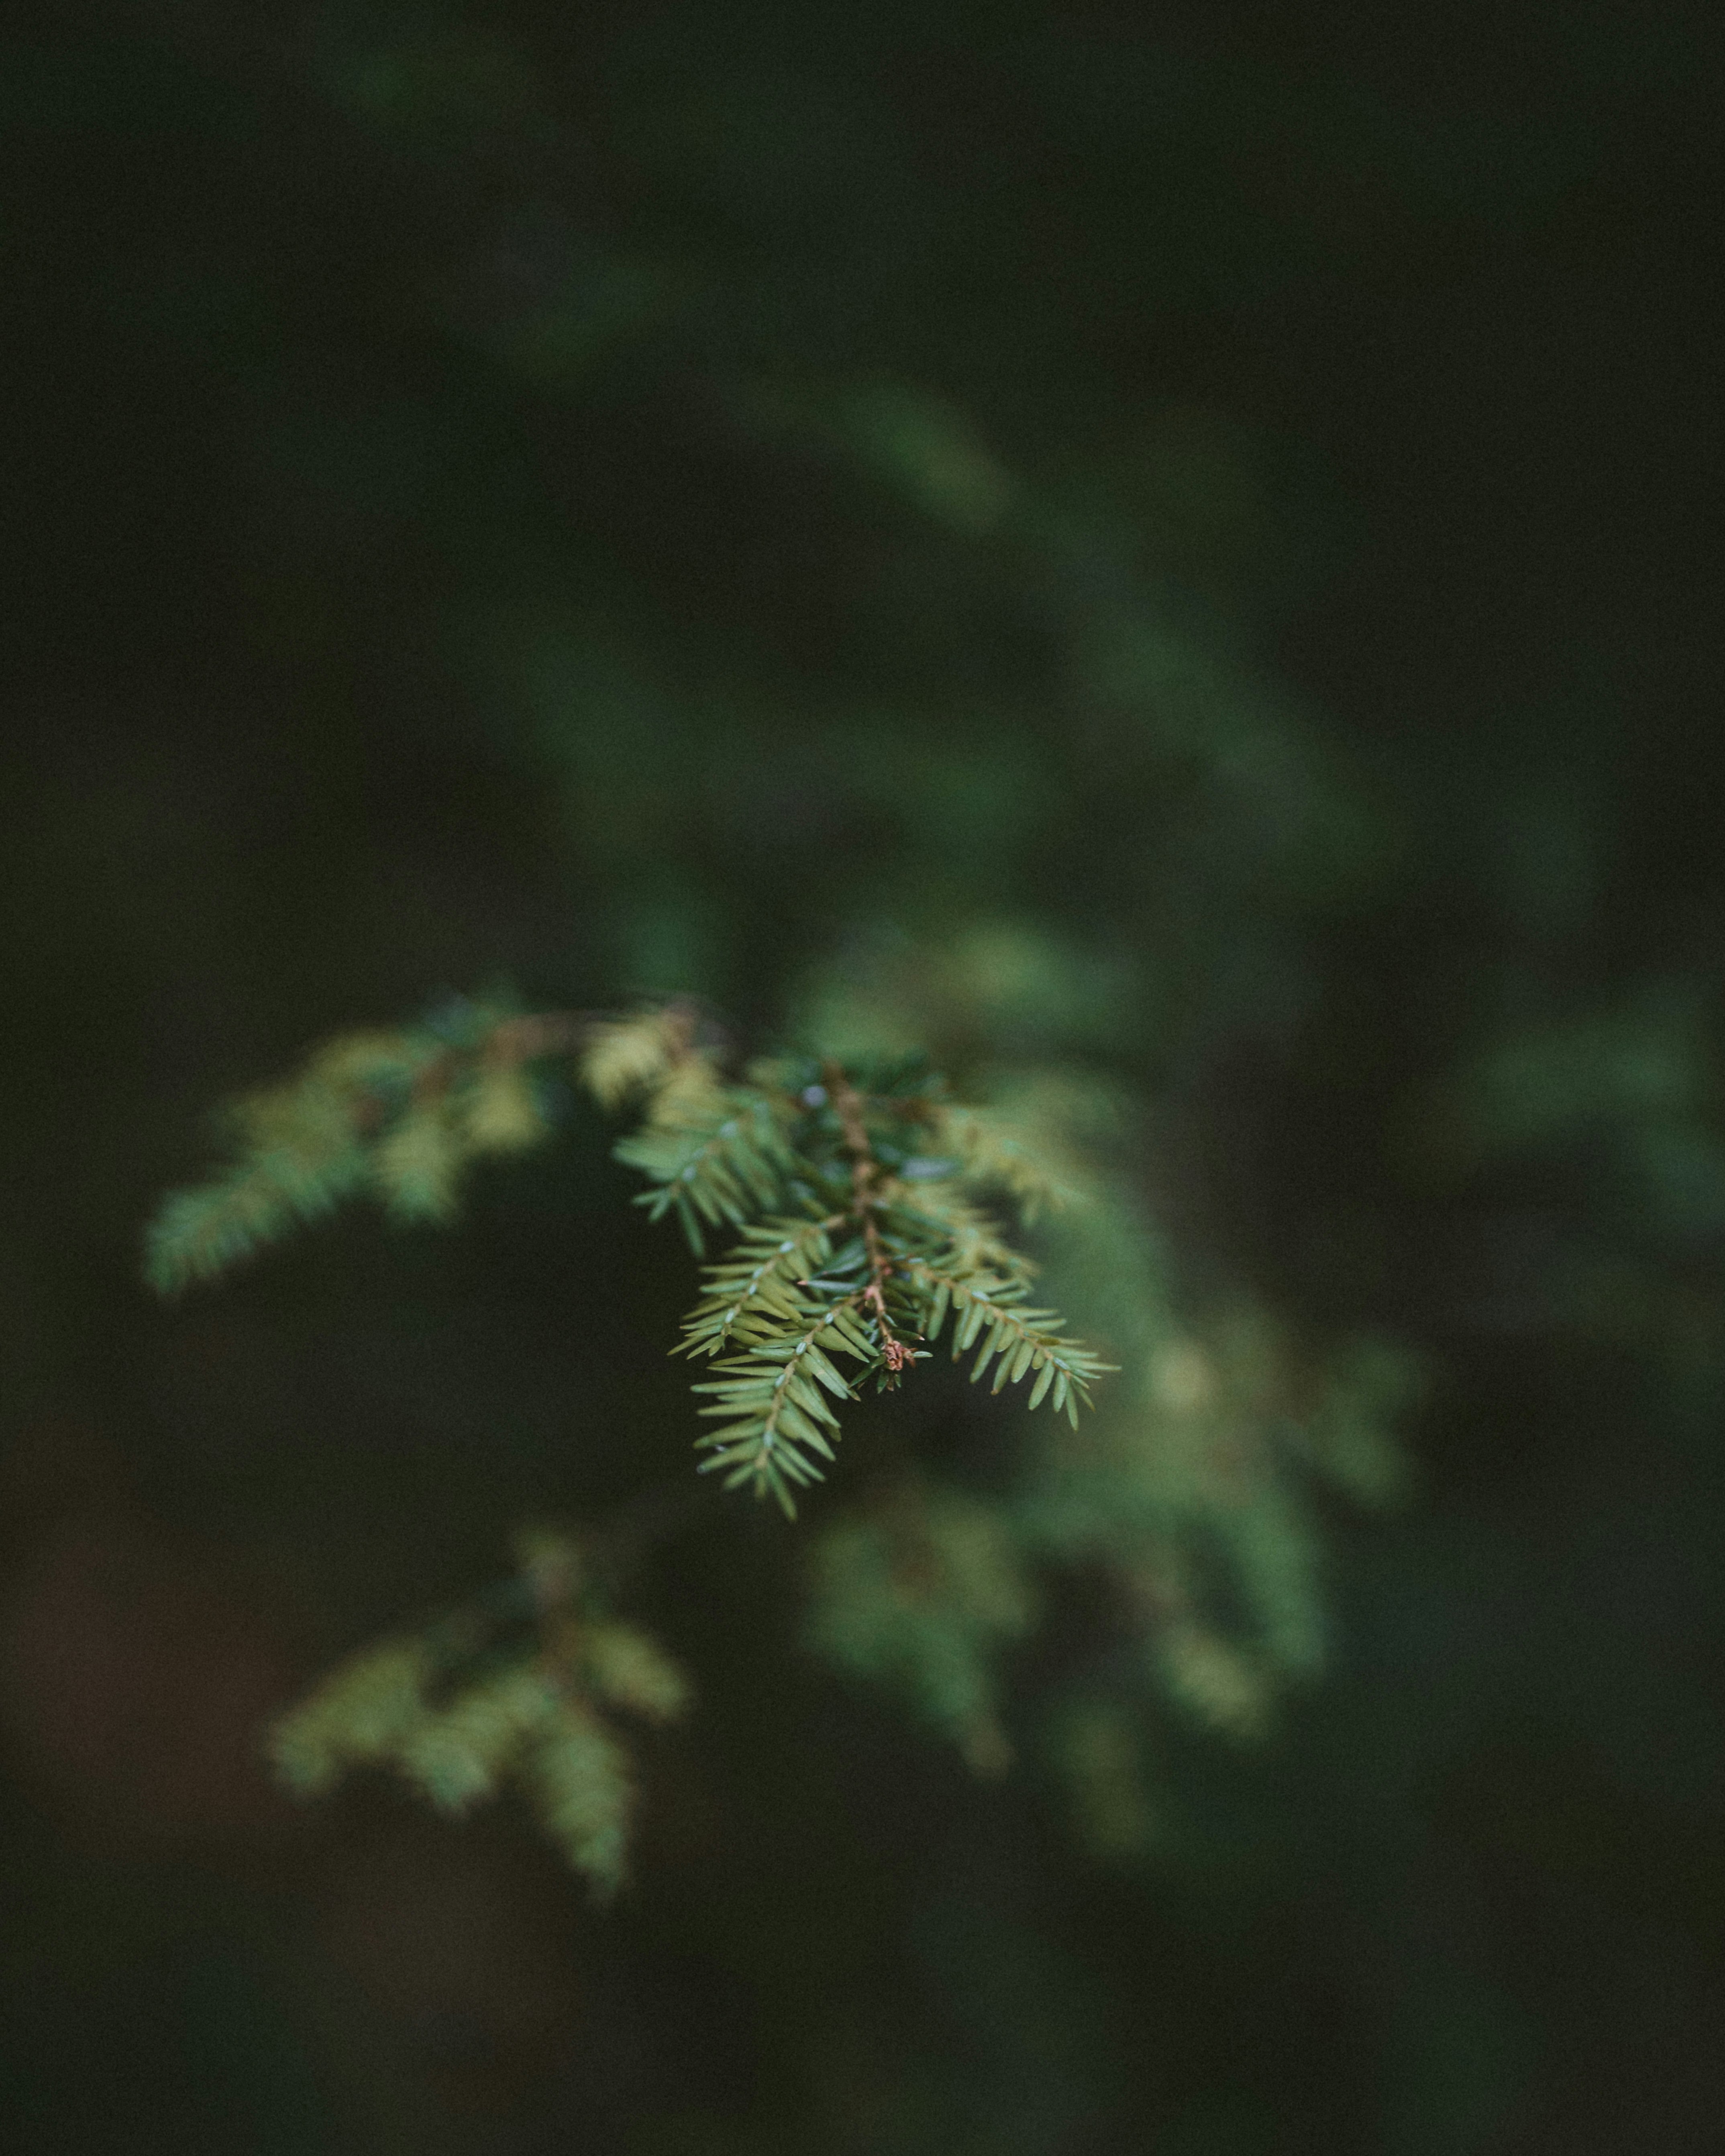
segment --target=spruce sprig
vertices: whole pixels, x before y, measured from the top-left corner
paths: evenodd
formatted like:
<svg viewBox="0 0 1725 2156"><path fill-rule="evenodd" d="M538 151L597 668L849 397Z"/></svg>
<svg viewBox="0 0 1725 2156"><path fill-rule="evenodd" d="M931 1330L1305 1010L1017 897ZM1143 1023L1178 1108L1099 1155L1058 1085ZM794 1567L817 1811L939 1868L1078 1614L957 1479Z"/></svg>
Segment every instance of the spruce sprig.
<svg viewBox="0 0 1725 2156"><path fill-rule="evenodd" d="M659 1187L639 1199L655 1222L674 1210L695 1255L705 1253L704 1228L744 1225L752 1209L780 1201L792 1163L770 1103L742 1089L714 1087L710 1090L691 1088L662 1108L657 1104L643 1129L615 1147L615 1158L647 1175Z"/></svg>
<svg viewBox="0 0 1725 2156"><path fill-rule="evenodd" d="M507 1004L454 1001L417 1027L338 1035L314 1051L293 1078L228 1104L218 1121L233 1158L206 1182L170 1194L146 1230L145 1279L167 1296L220 1276L296 1227L329 1214L346 1199L371 1191L397 1221L445 1220L454 1213L461 1176L475 1158L527 1150L552 1133L547 1104L531 1075L535 1065L578 1045L582 1022L565 1014L525 1015Z"/></svg>
<svg viewBox="0 0 1725 2156"><path fill-rule="evenodd" d="M649 1634L614 1617L578 1537L542 1528L518 1536L516 1575L418 1630L381 1640L351 1657L272 1725L267 1748L279 1782L302 1799L326 1795L357 1770L390 1769L445 1814L459 1817L511 1786L526 1795L548 1835L603 1900L624 1879L636 1792L629 1722L661 1727L681 1717L691 1694L687 1677Z"/></svg>
<svg viewBox="0 0 1725 2156"><path fill-rule="evenodd" d="M931 1353L951 1313L954 1358L973 1353L973 1379L994 1364L993 1392L1029 1376L1033 1408L1049 1397L1074 1420L1092 1382L1111 1367L1067 1335L1057 1312L1028 1302L1034 1268L966 1193L965 1184L1004 1190L1022 1205L1070 1202L1076 1189L1063 1165L1039 1163L1033 1139L981 1111L950 1106L940 1081L915 1064L870 1072L829 1059L754 1065L748 1086L732 1089L699 1172L727 1165L722 1204L734 1219L750 1197L794 1195L803 1214L773 1210L744 1221L735 1248L704 1268L704 1293L685 1323L680 1352L710 1361L716 1373L692 1388L710 1401L699 1412L721 1425L696 1441L727 1488L748 1484L794 1517L794 1490L821 1479L839 1430L835 1404L855 1400L866 1378L889 1390ZM619 1154L670 1184L682 1156L626 1140ZM767 1150L752 1134L769 1132L782 1181L774 1188L760 1166ZM835 1357L860 1366L847 1376Z"/></svg>
<svg viewBox="0 0 1725 2156"><path fill-rule="evenodd" d="M1032 1408L1048 1399L1072 1419L1109 1364L1067 1335L1058 1313L1029 1301L1034 1269L977 1199L986 1194L1023 1214L1085 1200L1083 1169L995 1111L952 1103L943 1081L917 1058L891 1064L791 1056L755 1062L741 1078L726 1075L718 1043L687 1004L675 1004L617 1020L569 1014L527 1014L502 1002L454 1004L417 1029L343 1036L312 1054L295 1079L241 1101L228 1117L234 1159L209 1182L169 1196L147 1232L146 1276L165 1293L218 1276L257 1249L369 1187L400 1221L447 1219L475 1159L536 1144L551 1132L539 1065L572 1055L586 1087L609 1110L634 1106L639 1122L613 1150L650 1183L638 1200L655 1221L675 1214L698 1258L711 1231L734 1230L732 1248L703 1265L701 1292L675 1351L706 1363L712 1373L693 1385L717 1428L696 1440L701 1470L772 1497L793 1517L795 1491L820 1479L839 1436L838 1405L857 1399L865 1379L889 1391L930 1353L950 1321L954 1358L972 1355L973 1381L993 1367L993 1392L1029 1378Z"/></svg>

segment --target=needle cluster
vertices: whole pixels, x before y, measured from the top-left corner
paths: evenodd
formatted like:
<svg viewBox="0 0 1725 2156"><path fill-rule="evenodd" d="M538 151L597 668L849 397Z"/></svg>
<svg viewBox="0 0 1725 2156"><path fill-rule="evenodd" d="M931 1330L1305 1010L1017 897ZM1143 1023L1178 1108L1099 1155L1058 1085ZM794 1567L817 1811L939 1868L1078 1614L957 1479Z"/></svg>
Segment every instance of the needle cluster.
<svg viewBox="0 0 1725 2156"><path fill-rule="evenodd" d="M465 1004L418 1029L345 1036L313 1053L295 1079L242 1100L228 1113L235 1158L222 1173L168 1198L147 1234L146 1274L165 1292L209 1278L350 1195L370 1190L401 1220L447 1219L462 1176L477 1158L537 1144L551 1130L535 1066L574 1055L578 1077L606 1108L635 1107L639 1125L614 1150L650 1183L639 1201L655 1220L675 1215L698 1258L716 1230L733 1238L726 1253L703 1264L701 1291L676 1348L708 1369L693 1387L716 1427L696 1441L708 1471L795 1512L795 1496L834 1460L840 1411L865 1388L894 1389L946 1339L977 1381L993 1368L993 1390L1028 1381L1032 1409L1047 1401L1073 1421L1108 1364L1069 1334L1059 1312L1031 1301L1034 1268L978 1201L991 1196L1029 1216L1071 1195L1064 1165L1040 1158L1033 1137L983 1109L952 1103L943 1080L919 1057L850 1065L828 1056L761 1060L732 1078L689 1009L675 1004L615 1020Z"/></svg>

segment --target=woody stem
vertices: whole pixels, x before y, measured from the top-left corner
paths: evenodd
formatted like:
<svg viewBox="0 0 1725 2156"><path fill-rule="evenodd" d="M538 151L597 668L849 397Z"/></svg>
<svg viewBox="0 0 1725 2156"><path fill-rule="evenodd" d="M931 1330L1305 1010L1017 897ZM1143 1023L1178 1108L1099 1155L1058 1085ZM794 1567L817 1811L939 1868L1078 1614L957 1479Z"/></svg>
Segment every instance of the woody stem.
<svg viewBox="0 0 1725 2156"><path fill-rule="evenodd" d="M837 1060L829 1060L823 1067L828 1096L837 1115L851 1159L855 1208L863 1237L870 1280L862 1298L874 1311L880 1330L883 1358L890 1371L896 1374L910 1359L909 1353L890 1324L883 1292L893 1265L881 1243L875 1216L878 1203L875 1186L878 1168L866 1132L861 1097Z"/></svg>

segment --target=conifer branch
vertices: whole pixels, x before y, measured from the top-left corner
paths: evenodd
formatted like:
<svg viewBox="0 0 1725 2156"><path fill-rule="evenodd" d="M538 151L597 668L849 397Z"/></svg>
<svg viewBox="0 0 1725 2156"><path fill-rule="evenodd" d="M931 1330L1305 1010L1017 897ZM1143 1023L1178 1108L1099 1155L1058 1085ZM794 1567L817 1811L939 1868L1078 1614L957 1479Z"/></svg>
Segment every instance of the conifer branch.
<svg viewBox="0 0 1725 2156"><path fill-rule="evenodd" d="M392 1768L444 1812L459 1816L512 1783L527 1795L547 1833L603 1899L614 1892L624 1876L634 1801L633 1759L615 1716L663 1725L684 1712L691 1693L685 1676L644 1631L612 1616L582 1549L567 1536L538 1532L519 1538L517 1575L413 1634L386 1640L350 1659L273 1727L269 1750L280 1780L302 1797L326 1794L357 1768Z"/></svg>
<svg viewBox="0 0 1725 2156"><path fill-rule="evenodd" d="M613 1152L649 1181L637 1201L655 1221L675 1214L701 1263L700 1294L673 1350L701 1364L698 1472L774 1501L786 1515L835 1462L841 1415L869 1378L894 1390L949 1330L952 1357L1076 1424L1107 1364L1031 1295L1038 1270L991 1209L1066 1210L1055 1260L1107 1286L1100 1305L1127 1355L1147 1356L1160 1434L1128 1409L1081 1455L1047 1450L1034 1472L1029 1508L906 1486L894 1502L830 1528L817 1545L814 1637L835 1661L901 1686L984 1773L1010 1755L1001 1715L1000 1657L1029 1620L1033 1553L1097 1559L1129 1584L1172 1578L1191 1492L1171 1501L1170 1443L1189 1447L1191 1491L1221 1455L1209 1420L1235 1412L1207 1354L1169 1336L1145 1235L1066 1141L1060 1095L1025 1093L1023 1119L955 1104L920 1062L785 1055L732 1075L691 1006L680 1004L615 1018L462 1004L411 1029L344 1035L313 1053L294 1078L242 1100L228 1116L236 1158L204 1185L170 1196L149 1230L146 1270L165 1292L208 1277L369 1186L398 1220L447 1219L470 1164L538 1143L551 1129L539 1065L567 1056L600 1105L634 1116ZM273 1753L284 1780L312 1795L361 1768L389 1768L455 1814L512 1784L598 1892L614 1890L627 1859L634 1768L619 1718L663 1723L682 1711L688 1685L649 1637L609 1613L605 1549L551 1537L524 1552L520 1576L437 1622L356 1656L277 1725ZM1315 1594L1292 1493L1270 1465L1206 1527L1245 1623L1205 1607L1217 1593L1141 1603L1138 1661L1221 1727L1253 1727L1279 1681L1316 1664ZM1383 1373L1369 1360L1307 1419L1312 1456L1339 1479L1380 1486ZM1248 1422L1262 1421L1260 1349L1244 1336L1234 1348ZM657 1503L630 1531L636 1543L663 1528ZM730 1246L708 1260L702 1244L716 1229Z"/></svg>
<svg viewBox="0 0 1725 2156"><path fill-rule="evenodd" d="M850 1217L841 1211L816 1220L794 1221L773 1215L744 1230L732 1261L710 1264L705 1270L708 1292L684 1323L685 1340L672 1353L711 1357L737 1337L770 1337L773 1322L796 1315L801 1306L793 1291L831 1260L831 1234Z"/></svg>
<svg viewBox="0 0 1725 2156"><path fill-rule="evenodd" d="M714 1229L734 1231L732 1249L704 1266L702 1291L675 1351L706 1362L715 1376L696 1387L722 1426L697 1441L726 1489L747 1483L793 1515L795 1489L816 1481L835 1457L836 1400L854 1400L862 1376L895 1389L952 1315L956 1353L978 1348L973 1378L994 1363L994 1389L1031 1377L1033 1406L1049 1395L1072 1417L1106 1365L1066 1337L1055 1313L1026 1304L1034 1268L968 1195L967 1186L988 1185L1026 1207L1069 1195L1076 1179L1064 1162L1039 1158L1036 1130L946 1101L942 1082L914 1059L896 1066L792 1057L751 1065L744 1080L726 1078L691 1004L680 1002L619 1019L460 1003L414 1029L341 1037L315 1053L295 1079L240 1103L232 1117L240 1157L225 1173L167 1200L150 1229L146 1271L164 1291L215 1273L369 1183L398 1221L445 1220L454 1211L463 1177L479 1156L521 1150L549 1135L549 1116L531 1073L545 1059L573 1055L583 1083L606 1107L636 1104L639 1122L613 1149L652 1186L637 1199L654 1221L675 1214L697 1257ZM834 1356L860 1365L855 1379L839 1375Z"/></svg>
<svg viewBox="0 0 1725 2156"><path fill-rule="evenodd" d="M311 1055L296 1077L234 1102L223 1119L237 1158L208 1182L169 1195L146 1232L145 1277L163 1294L215 1278L296 1225L328 1215L342 1201L370 1186L394 1219L443 1220L453 1214L463 1173L478 1158L527 1150L550 1135L549 1116L528 1066L577 1049L593 1022L575 1013L522 1014L465 1003L417 1028L341 1035Z"/></svg>
<svg viewBox="0 0 1725 2156"><path fill-rule="evenodd" d="M717 1404L697 1410L703 1416L733 1418L725 1428L696 1440L697 1448L713 1451L697 1471L723 1471L726 1489L752 1482L757 1496L773 1495L788 1519L796 1516L790 1484L805 1485L821 1478L810 1452L832 1463L835 1457L826 1430L836 1436L839 1424L821 1388L845 1400L855 1396L824 1350L845 1353L866 1363L874 1359L877 1350L855 1322L868 1291L860 1287L821 1308L788 1342L757 1341L745 1356L724 1360L714 1367L730 1373L721 1380L696 1383L692 1390L717 1396Z"/></svg>
<svg viewBox="0 0 1725 2156"><path fill-rule="evenodd" d="M912 1278L932 1292L928 1338L937 1338L950 1303L953 1318L955 1360L981 1342L971 1375L974 1383L998 1354L992 1394L1034 1372L1040 1373L1027 1404L1034 1409L1052 1389L1055 1412L1065 1409L1076 1430L1078 1404L1091 1405L1088 1382L1114 1368L1064 1337L1064 1326L1052 1311L1023 1308L1014 1299L1024 1291L1016 1283L947 1269L920 1258L908 1263Z"/></svg>

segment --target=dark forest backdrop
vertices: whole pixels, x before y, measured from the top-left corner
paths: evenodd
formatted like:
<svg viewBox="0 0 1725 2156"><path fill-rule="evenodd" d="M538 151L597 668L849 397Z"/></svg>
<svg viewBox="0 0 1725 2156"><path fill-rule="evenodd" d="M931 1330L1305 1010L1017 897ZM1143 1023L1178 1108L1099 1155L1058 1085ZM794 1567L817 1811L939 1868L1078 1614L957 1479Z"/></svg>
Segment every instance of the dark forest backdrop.
<svg viewBox="0 0 1725 2156"><path fill-rule="evenodd" d="M0 2133L18 2151L406 2152L1240 2156L1604 2156L1725 2145L1725 1866L1718 1799L1725 1222L1718 742L1720 416L1707 248L1721 192L1715 33L1702 6L860 8L70 4L14 13L0 38L8 582L4 709L0 1690ZM1057 1050L1137 1089L1156 1136L1146 1184L1187 1291L1238 1293L1318 1339L1369 1333L1424 1359L1408 1502L1385 1517L1317 1500L1332 1640L1327 1671L1252 1745L1151 1705L1154 1829L1109 1859L1034 1768L986 1785L885 1700L835 1681L796 1644L795 1533L740 1501L664 1538L639 1599L697 1674L702 1710L656 1761L634 1889L604 1913L507 1810L450 1826L379 1786L303 1812L270 1788L258 1729L336 1655L489 1578L521 1519L610 1507L688 1462L684 1378L663 1360L688 1270L631 1213L597 1120L490 1180L452 1234L345 1220L170 1308L139 1284L139 1234L162 1188L199 1172L209 1105L285 1070L311 1041L505 978L535 1001L599 1007L688 989L759 1033L901 999L968 1050ZM1019 1673L1032 1702L1065 1633Z"/></svg>

